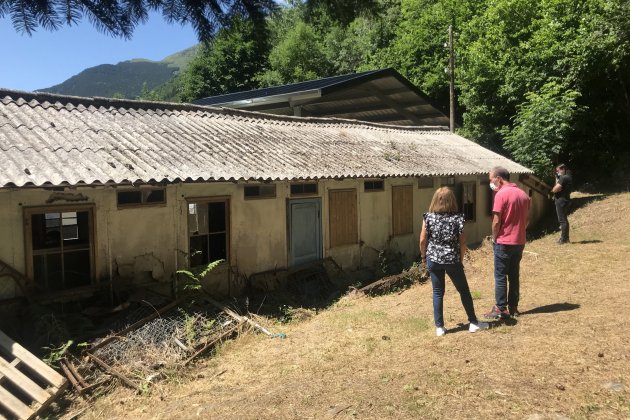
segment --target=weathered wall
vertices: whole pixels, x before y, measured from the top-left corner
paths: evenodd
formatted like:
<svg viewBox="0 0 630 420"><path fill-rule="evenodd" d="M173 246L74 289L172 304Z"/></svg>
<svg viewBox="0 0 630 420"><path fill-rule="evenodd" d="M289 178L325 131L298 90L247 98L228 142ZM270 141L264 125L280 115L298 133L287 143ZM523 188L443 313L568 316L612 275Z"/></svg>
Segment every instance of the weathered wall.
<svg viewBox="0 0 630 420"><path fill-rule="evenodd" d="M208 278L206 284L215 292L221 294L236 294L244 287L243 276L263 271L286 268L288 260L287 241L287 202L290 198L289 182L277 182L276 198L244 200L244 183L198 183L169 185L166 189L166 204L140 206L132 208L117 208L115 187L86 187L64 191L75 194L79 193L88 199L75 204L94 204L95 256L95 277L101 281L119 278L136 283L166 282L172 280L176 270L187 266L188 242L188 203L197 199L220 197L229 198L229 264L234 272L229 276L227 264ZM362 267L373 267L377 262L378 251L386 248L404 253L407 259L414 258L418 252L418 241L423 213L427 211L435 188L446 183L446 178L435 178L433 188L418 188L417 178L385 179L383 191L364 192L363 179L320 180L317 195L321 200L323 257L333 257L343 268L352 270ZM56 192L39 188L26 189L0 189L0 258L20 271L25 272L25 251L23 213L25 207L70 205L74 203L62 200L49 204L45 202ZM356 188L357 196L359 243L331 248L329 237L329 190ZM476 181L477 214L476 221L465 223L468 243L478 242L490 233L490 220L487 201L490 193L485 176L465 176L456 178L455 183ZM392 186L413 185L413 233L392 236ZM548 207L547 199L534 191L531 215L532 224L536 222ZM0 298L12 298L17 293L11 279L2 278L0 282Z"/></svg>

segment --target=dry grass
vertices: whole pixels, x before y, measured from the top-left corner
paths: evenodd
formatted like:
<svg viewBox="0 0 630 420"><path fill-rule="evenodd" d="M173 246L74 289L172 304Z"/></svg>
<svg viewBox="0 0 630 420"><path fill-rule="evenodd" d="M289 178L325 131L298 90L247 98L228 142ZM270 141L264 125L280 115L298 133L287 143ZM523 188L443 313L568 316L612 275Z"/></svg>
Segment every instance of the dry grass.
<svg viewBox="0 0 630 420"><path fill-rule="evenodd" d="M502 324L472 335L456 326L466 320L457 293L449 286L445 300L446 325L455 330L441 338L434 337L430 285L417 285L403 292L380 297L345 297L331 308L301 322L271 327L276 331L288 334L286 340L250 334L223 346L215 357L201 362L186 375L157 385L149 395L135 395L121 388L95 402L81 417L88 419L113 418L279 418L484 418L497 417L527 419L586 418L630 418L630 312L628 308L630 285L630 194L626 193L591 202L570 216L572 245L556 246L557 233L528 243L522 265L522 316L510 325ZM485 312L493 303L491 251L487 246L474 251L466 267L478 314ZM610 384L624 384L621 390L610 389Z"/></svg>

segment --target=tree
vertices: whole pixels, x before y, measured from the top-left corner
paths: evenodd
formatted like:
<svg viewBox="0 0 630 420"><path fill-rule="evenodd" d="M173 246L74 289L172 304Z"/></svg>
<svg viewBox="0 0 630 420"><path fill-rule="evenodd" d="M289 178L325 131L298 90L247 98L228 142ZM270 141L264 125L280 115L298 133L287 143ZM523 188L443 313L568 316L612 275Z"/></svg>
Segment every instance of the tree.
<svg viewBox="0 0 630 420"><path fill-rule="evenodd" d="M273 0L101 0L94 1L88 0L69 1L65 0L0 0L0 18L9 17L16 30L30 35L40 27L49 30L56 30L64 25L73 25L86 18L100 31L116 37L131 38L136 25L146 22L149 11L161 11L165 21L185 24L190 23L196 30L200 40L205 41L212 39L222 27L228 26L235 16L242 16L254 23L256 27L261 28L265 26L265 17L278 8L277 2ZM323 7L329 10L343 22L350 22L357 14L373 11L376 0L311 0L312 7Z"/></svg>
<svg viewBox="0 0 630 420"><path fill-rule="evenodd" d="M550 82L542 86L539 92L530 92L525 95L525 101L517 107L517 115L513 118L514 124L512 128L502 130L505 137L505 146L512 154L515 159L532 169L539 176L551 182L550 169L570 157L569 140L573 134L576 120L582 110L576 103L580 95L577 91L567 88L556 82Z"/></svg>
<svg viewBox="0 0 630 420"><path fill-rule="evenodd" d="M252 22L244 20L237 16L233 20L230 27L222 29L213 41L201 49L181 76L181 84L180 100L187 102L204 97L257 88L259 83L254 77L266 68L268 48L265 35L261 36L260 32Z"/></svg>

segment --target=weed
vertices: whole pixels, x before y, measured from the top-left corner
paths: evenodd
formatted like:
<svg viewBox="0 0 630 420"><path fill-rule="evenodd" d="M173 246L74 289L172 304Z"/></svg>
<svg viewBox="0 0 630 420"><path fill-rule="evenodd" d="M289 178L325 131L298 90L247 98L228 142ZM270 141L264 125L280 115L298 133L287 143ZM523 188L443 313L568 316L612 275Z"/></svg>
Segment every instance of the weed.
<svg viewBox="0 0 630 420"><path fill-rule="evenodd" d="M473 300L477 300L482 298L482 296L481 292L477 291L471 291L471 295Z"/></svg>
<svg viewBox="0 0 630 420"><path fill-rule="evenodd" d="M45 350L48 350L49 354L42 359L47 365L53 366L57 364L60 360L64 358L66 353L68 349L72 346L73 342L72 340L69 340L65 343L58 347L44 347Z"/></svg>

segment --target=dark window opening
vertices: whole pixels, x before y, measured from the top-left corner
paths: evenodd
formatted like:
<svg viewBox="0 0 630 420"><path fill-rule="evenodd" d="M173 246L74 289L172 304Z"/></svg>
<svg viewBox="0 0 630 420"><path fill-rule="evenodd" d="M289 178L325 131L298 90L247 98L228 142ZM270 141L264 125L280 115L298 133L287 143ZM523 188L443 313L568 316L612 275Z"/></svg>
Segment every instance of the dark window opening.
<svg viewBox="0 0 630 420"><path fill-rule="evenodd" d="M368 192L371 191L383 191L384 189L384 181L382 180L367 180L369 181L364 181L364 191Z"/></svg>
<svg viewBox="0 0 630 420"><path fill-rule="evenodd" d="M422 189L423 188L433 188L434 186L434 181L432 177L419 177L418 180L418 188Z"/></svg>
<svg viewBox="0 0 630 420"><path fill-rule="evenodd" d="M461 211L464 215L464 219L467 221L474 221L476 216L476 187L475 183L463 183L461 186Z"/></svg>
<svg viewBox="0 0 630 420"><path fill-rule="evenodd" d="M165 188L150 188L152 189L125 190L117 192L117 202L119 207L152 204L162 204L166 202Z"/></svg>
<svg viewBox="0 0 630 420"><path fill-rule="evenodd" d="M313 195L318 193L317 183L295 183L290 185L290 191L291 195Z"/></svg>
<svg viewBox="0 0 630 420"><path fill-rule="evenodd" d="M92 276L91 257L92 244L90 231L91 215L90 211L79 211L75 212L56 212L36 213L30 215L30 232L33 280L41 291L59 291L83 286L90 285Z"/></svg>
<svg viewBox="0 0 630 420"><path fill-rule="evenodd" d="M189 241L190 262L190 266L194 267L207 264L211 262L223 259L227 260L228 240L228 221L227 202L222 201L220 202L198 203L190 203L188 206L189 228L190 242Z"/></svg>
<svg viewBox="0 0 630 420"><path fill-rule="evenodd" d="M275 183L271 185L264 185L244 186L244 199L255 198L276 198L276 188Z"/></svg>

